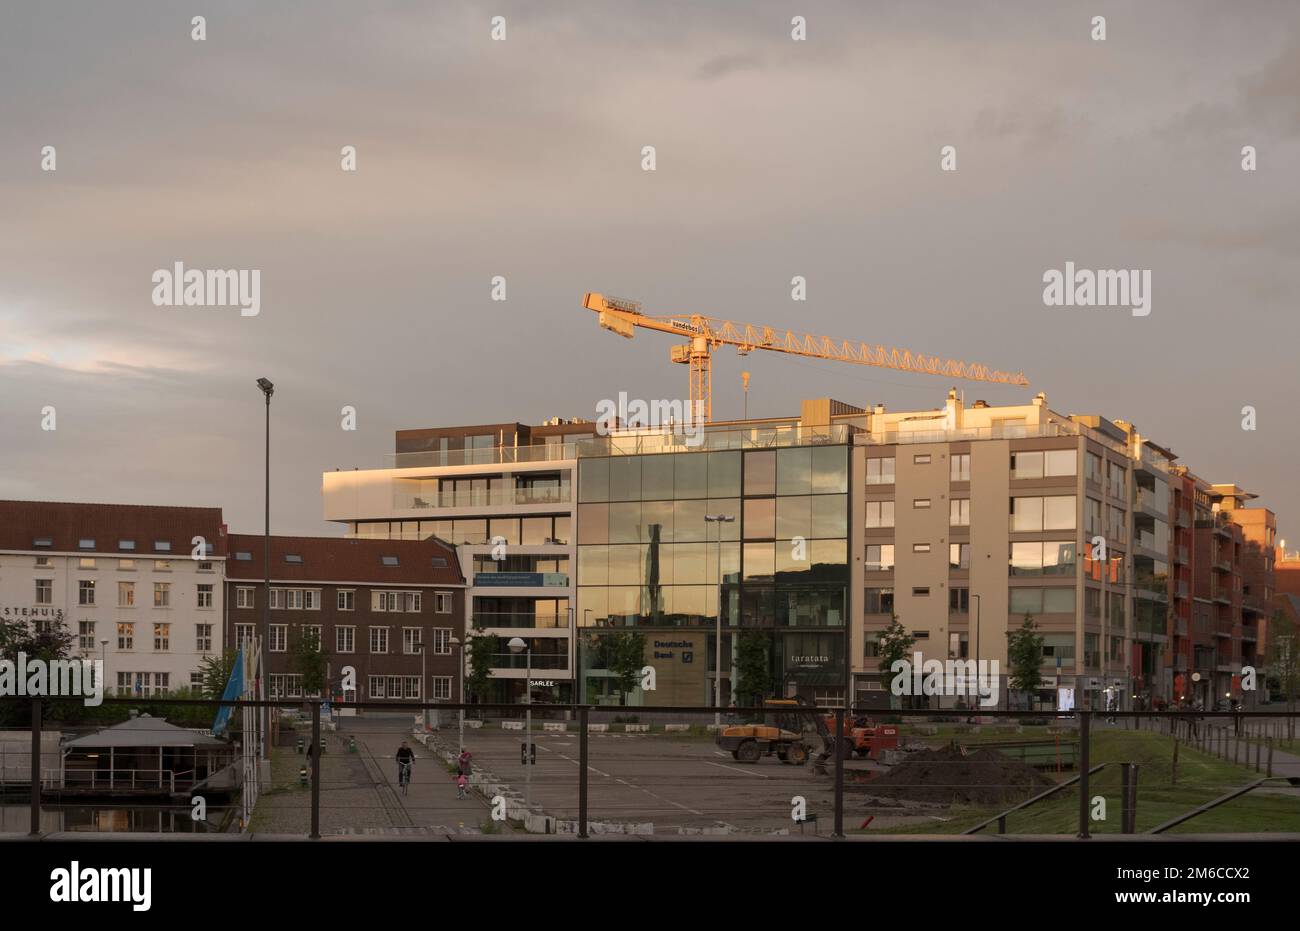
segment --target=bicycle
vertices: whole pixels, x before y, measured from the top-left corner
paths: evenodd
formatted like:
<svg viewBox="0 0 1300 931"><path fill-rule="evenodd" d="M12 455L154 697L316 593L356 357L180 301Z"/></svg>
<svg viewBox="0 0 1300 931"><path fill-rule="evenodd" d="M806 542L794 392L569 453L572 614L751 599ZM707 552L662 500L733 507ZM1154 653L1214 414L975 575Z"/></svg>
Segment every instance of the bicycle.
<svg viewBox="0 0 1300 931"><path fill-rule="evenodd" d="M399 762L399 785L403 795L407 795L411 776L412 762Z"/></svg>

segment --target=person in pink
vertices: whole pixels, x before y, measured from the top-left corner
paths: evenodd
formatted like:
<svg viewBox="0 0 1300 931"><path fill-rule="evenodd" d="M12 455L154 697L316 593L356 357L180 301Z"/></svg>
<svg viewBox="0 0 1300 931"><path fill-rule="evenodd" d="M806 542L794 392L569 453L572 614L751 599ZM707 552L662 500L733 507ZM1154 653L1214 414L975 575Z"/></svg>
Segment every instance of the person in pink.
<svg viewBox="0 0 1300 931"><path fill-rule="evenodd" d="M462 799L467 797L467 787L468 781L465 773L461 772L457 777L458 794L457 798Z"/></svg>

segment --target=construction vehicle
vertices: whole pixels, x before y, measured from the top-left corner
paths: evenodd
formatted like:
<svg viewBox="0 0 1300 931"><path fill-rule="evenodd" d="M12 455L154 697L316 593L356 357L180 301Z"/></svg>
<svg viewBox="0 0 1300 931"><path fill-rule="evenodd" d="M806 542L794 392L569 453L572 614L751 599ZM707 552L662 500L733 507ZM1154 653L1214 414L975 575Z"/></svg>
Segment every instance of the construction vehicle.
<svg viewBox="0 0 1300 931"><path fill-rule="evenodd" d="M803 765L813 758L814 747L804 736L810 730L815 731L822 742L815 761L820 768L830 756L835 741L822 718L800 699L772 699L764 702L758 722L726 726L715 740L719 747L730 752L734 760L746 763L757 763L762 756L775 755L783 764Z"/></svg>
<svg viewBox="0 0 1300 931"><path fill-rule="evenodd" d="M898 748L899 742L899 729L897 725L882 725L872 722L868 717L860 715L845 721L843 756L847 759L852 755L861 758L878 759L881 751ZM835 715L827 715L822 719L829 735L835 733Z"/></svg>
<svg viewBox="0 0 1300 931"><path fill-rule="evenodd" d="M691 416L701 416L705 423L712 422L711 359L714 350L725 345L734 346L742 357L757 349L962 379L1025 386L1029 384L1024 374L999 371L980 365L892 348L745 323L739 323L696 313L656 317L643 314L639 303L596 293L586 293L583 306L598 313L600 326L627 338L634 338L636 328L649 329L685 338L687 343L671 346L671 362L689 365Z"/></svg>

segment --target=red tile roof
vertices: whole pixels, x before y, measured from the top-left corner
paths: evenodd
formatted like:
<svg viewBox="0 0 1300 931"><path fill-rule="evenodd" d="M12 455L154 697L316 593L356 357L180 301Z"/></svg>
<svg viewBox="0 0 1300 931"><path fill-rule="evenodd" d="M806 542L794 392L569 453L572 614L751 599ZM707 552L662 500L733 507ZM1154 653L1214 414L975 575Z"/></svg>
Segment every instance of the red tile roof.
<svg viewBox="0 0 1300 931"><path fill-rule="evenodd" d="M214 557L225 556L225 540L221 508L2 500L0 504L0 551L88 552L121 554L129 558L132 552L141 559L156 556L155 541L168 541L171 545L169 555L173 558L188 557L193 549L192 538L201 535L211 546ZM134 540L135 551L118 549L121 540ZM80 543L82 539L94 540L94 549L82 550ZM34 546L37 538L50 539L50 546Z"/></svg>
<svg viewBox="0 0 1300 931"><path fill-rule="evenodd" d="M282 536L271 536L271 580L276 581L297 581L463 585L464 581L454 549L433 540L421 541ZM228 557L225 573L229 579L264 580L264 536L250 534L231 534L228 538ZM384 556L397 557L397 566L384 565ZM288 555L302 556L302 563L286 561ZM435 558L445 560L445 565L434 567ZM242 561L237 557L245 552L251 557Z"/></svg>

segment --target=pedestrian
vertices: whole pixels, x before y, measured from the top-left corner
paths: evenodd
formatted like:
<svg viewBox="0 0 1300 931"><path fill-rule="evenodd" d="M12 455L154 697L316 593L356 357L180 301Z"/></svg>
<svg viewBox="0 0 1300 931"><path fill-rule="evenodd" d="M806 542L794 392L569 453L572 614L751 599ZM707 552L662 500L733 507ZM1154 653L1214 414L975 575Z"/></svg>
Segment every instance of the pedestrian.
<svg viewBox="0 0 1300 931"><path fill-rule="evenodd" d="M458 758L458 772L467 777L472 774L472 754L467 750L463 750Z"/></svg>
<svg viewBox="0 0 1300 931"><path fill-rule="evenodd" d="M458 799L463 799L467 797L467 789L468 781L465 772L460 772L457 777Z"/></svg>
<svg viewBox="0 0 1300 931"><path fill-rule="evenodd" d="M318 751L310 739L306 742L305 753L305 761L304 768L307 774L307 781L309 785L312 775L312 764L313 758Z"/></svg>

